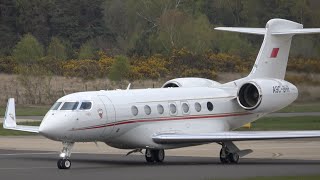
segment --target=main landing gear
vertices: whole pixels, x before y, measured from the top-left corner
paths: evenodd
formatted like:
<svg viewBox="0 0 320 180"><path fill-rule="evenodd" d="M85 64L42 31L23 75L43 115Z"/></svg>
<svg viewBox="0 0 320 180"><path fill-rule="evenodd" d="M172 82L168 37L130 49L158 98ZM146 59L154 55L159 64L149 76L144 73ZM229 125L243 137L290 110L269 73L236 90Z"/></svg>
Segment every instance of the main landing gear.
<svg viewBox="0 0 320 180"><path fill-rule="evenodd" d="M226 147L222 147L220 151L220 159L221 163L225 164L228 163L236 163L234 164L238 163L239 159L239 155L235 152L231 153L233 152L229 152L228 148L225 146Z"/></svg>
<svg viewBox="0 0 320 180"><path fill-rule="evenodd" d="M163 162L165 157L165 153L164 149L146 149L145 154L146 161L149 163L158 162L160 163Z"/></svg>
<svg viewBox="0 0 320 180"><path fill-rule="evenodd" d="M60 158L57 162L57 167L60 169L70 169L71 165L71 161L69 159L71 155L71 151L74 144L74 142L63 142L62 145L63 143L63 148L59 156L60 156Z"/></svg>
<svg viewBox="0 0 320 180"><path fill-rule="evenodd" d="M231 141L228 141L224 142L218 143L223 146L222 147L220 153L220 159L221 163L226 164L235 164L239 162L240 157L243 157L253 152L251 149L247 149L241 150L232 142Z"/></svg>

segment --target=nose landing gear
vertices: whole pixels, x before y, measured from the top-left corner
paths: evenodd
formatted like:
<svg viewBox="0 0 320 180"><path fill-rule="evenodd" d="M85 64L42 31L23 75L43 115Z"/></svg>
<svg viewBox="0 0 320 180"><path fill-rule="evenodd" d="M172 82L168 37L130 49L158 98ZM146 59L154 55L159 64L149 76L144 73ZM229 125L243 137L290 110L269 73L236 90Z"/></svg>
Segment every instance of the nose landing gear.
<svg viewBox="0 0 320 180"><path fill-rule="evenodd" d="M69 169L71 166L71 161L68 159L59 159L57 163L57 167L60 169Z"/></svg>
<svg viewBox="0 0 320 180"><path fill-rule="evenodd" d="M62 145L63 143L63 148L59 156L60 156L60 158L57 162L57 167L60 169L70 169L71 165L71 161L69 159L71 155L71 151L73 147L74 143L75 142L63 142Z"/></svg>
<svg viewBox="0 0 320 180"><path fill-rule="evenodd" d="M164 161L165 155L164 149L146 149L145 154L146 161L150 163L157 162L161 163L162 162Z"/></svg>

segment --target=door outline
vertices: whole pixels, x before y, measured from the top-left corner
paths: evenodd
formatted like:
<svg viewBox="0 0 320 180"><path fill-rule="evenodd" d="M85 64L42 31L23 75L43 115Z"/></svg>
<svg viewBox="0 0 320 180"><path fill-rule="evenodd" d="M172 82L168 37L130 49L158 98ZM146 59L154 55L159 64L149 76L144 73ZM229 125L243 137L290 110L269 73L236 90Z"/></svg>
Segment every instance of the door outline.
<svg viewBox="0 0 320 180"><path fill-rule="evenodd" d="M104 107L104 111L106 115L103 117L105 118L104 122L105 126L103 131L100 135L101 138L107 139L112 133L114 129L114 125L116 121L116 112L113 104L111 100L105 95L98 95L98 96L102 103Z"/></svg>

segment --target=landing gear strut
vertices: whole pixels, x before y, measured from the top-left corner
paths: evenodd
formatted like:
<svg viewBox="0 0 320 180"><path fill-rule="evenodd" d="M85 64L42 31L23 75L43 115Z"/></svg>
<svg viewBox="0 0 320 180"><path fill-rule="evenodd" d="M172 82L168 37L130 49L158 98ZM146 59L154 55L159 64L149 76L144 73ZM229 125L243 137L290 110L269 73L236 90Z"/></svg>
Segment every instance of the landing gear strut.
<svg viewBox="0 0 320 180"><path fill-rule="evenodd" d="M163 149L158 149L160 150L154 149L146 149L145 154L146 161L150 163L156 162L160 162L160 163L164 161L165 155L165 153Z"/></svg>
<svg viewBox="0 0 320 180"><path fill-rule="evenodd" d="M225 164L228 163L233 163L235 164L239 162L239 154L236 152L231 152L228 148L224 143L222 143L222 147L220 151L220 159L221 163Z"/></svg>
<svg viewBox="0 0 320 180"><path fill-rule="evenodd" d="M69 169L71 166L71 161L69 159L71 155L71 151L74 144L74 142L63 142L62 145L63 143L63 148L59 156L60 156L60 158L57 162L57 167L60 169Z"/></svg>

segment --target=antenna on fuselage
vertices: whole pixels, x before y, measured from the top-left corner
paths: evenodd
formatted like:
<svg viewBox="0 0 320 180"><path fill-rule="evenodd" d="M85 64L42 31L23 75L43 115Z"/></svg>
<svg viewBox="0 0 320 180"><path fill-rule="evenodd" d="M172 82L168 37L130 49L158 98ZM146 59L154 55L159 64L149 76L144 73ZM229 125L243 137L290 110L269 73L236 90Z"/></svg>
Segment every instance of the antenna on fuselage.
<svg viewBox="0 0 320 180"><path fill-rule="evenodd" d="M63 89L62 88L64 95L68 95L67 94L64 88Z"/></svg>
<svg viewBox="0 0 320 180"><path fill-rule="evenodd" d="M126 89L127 90L129 90L131 86L131 83L129 83Z"/></svg>

